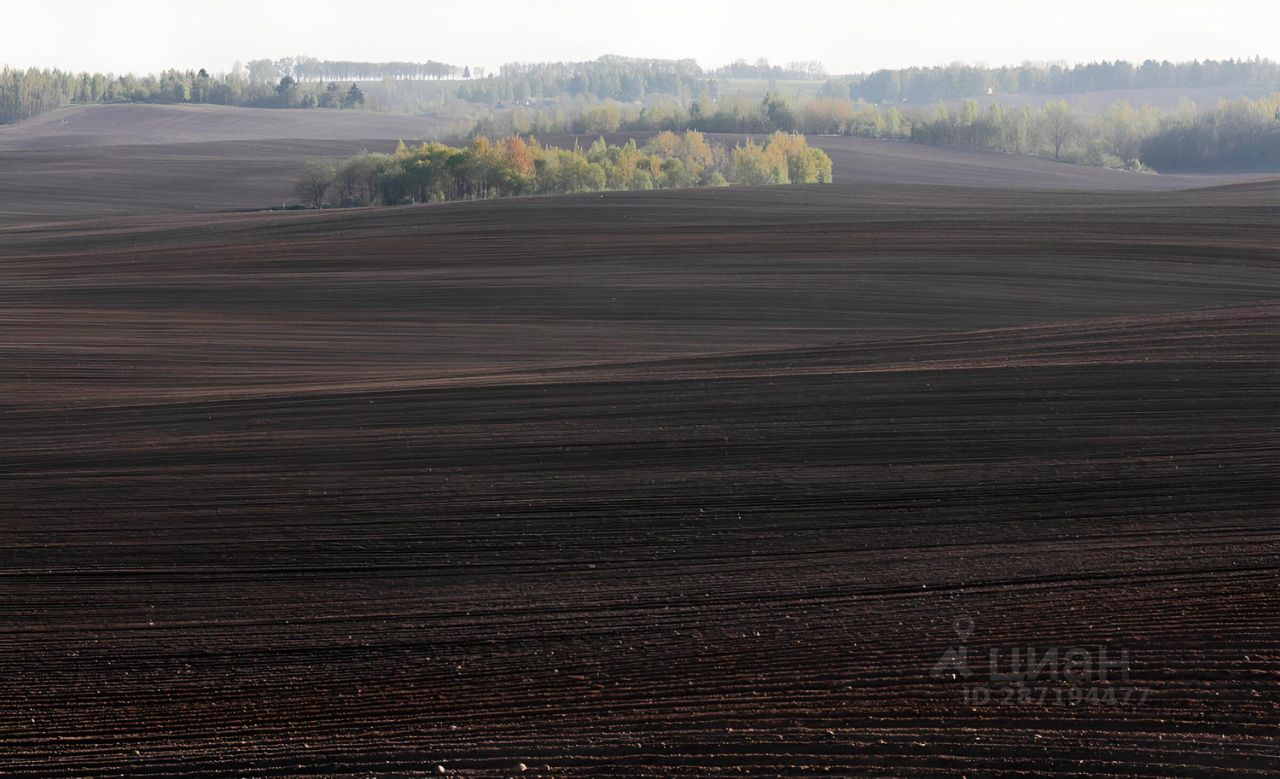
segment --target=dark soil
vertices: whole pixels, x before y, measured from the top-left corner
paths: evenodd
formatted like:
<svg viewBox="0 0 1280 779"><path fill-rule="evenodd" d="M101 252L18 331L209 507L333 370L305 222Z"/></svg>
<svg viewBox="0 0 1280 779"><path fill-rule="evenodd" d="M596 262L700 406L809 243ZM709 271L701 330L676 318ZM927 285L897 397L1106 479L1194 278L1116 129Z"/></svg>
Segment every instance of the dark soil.
<svg viewBox="0 0 1280 779"><path fill-rule="evenodd" d="M341 212L120 217L0 228L0 773L36 776L403 776L407 775L534 776L1275 776L1280 770L1280 533L1276 512L1280 217L1274 183L1154 193L871 184L550 198ZM1025 647L1124 654L1127 679L1033 682L1029 697L1004 697L987 658ZM971 678L932 671L958 647L974 661ZM1126 702L1083 697L1106 689L1146 691ZM965 698L973 685L995 688L990 702Z"/></svg>

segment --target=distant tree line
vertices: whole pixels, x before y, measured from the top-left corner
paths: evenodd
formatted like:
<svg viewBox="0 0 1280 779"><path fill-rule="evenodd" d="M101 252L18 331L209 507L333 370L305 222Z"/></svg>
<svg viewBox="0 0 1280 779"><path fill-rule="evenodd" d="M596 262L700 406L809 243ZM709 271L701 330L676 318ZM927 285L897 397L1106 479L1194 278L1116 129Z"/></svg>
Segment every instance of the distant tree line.
<svg viewBox="0 0 1280 779"><path fill-rule="evenodd" d="M76 78L71 74L55 70L13 70L6 66L0 72L0 123L18 121L57 109L69 101L77 89Z"/></svg>
<svg viewBox="0 0 1280 779"><path fill-rule="evenodd" d="M935 108L886 107L824 95L794 102L769 93L760 102L741 98L654 101L644 107L605 102L579 104L575 110L518 108L485 117L475 124L473 135L592 133L635 131L694 130L715 133L792 133L857 136L1006 152L1103 167L1166 170L1224 167L1280 170L1276 149L1280 127L1280 93L1264 99L1225 101L1200 114L1189 100L1171 113L1118 101L1096 115L1075 111L1063 99L1050 99L1038 107L1006 108L993 100L984 105L971 98L955 109L941 103Z"/></svg>
<svg viewBox="0 0 1280 779"><path fill-rule="evenodd" d="M211 75L205 70L168 70L156 75L141 76L94 73L72 73L55 69L17 69L0 68L0 123L18 121L73 104L133 102L142 103L187 103L286 108L355 108L365 103L363 91L354 83L344 87L332 82L323 89L306 89L290 74L269 82L256 81L240 68L226 74Z"/></svg>
<svg viewBox="0 0 1280 779"><path fill-rule="evenodd" d="M371 62L322 60L304 55L273 60L267 59L252 60L247 65L249 79L257 83L274 84L287 75L299 82L338 81L421 80L453 79L472 76L469 68L429 60L425 62Z"/></svg>
<svg viewBox="0 0 1280 779"><path fill-rule="evenodd" d="M1035 65L995 68L961 65L896 70L828 81L817 98L785 99L773 89L776 78L811 78L821 71L821 63L790 63L784 68L741 60L715 71L704 71L692 60L638 59L610 56L583 63L508 64L492 76L433 61L372 63L328 61L302 56L274 60L254 60L225 74L173 69L145 76L66 72L54 69L0 69L0 122L18 121L73 103L141 102L194 103L290 108L410 107L458 116L457 136L505 137L509 135L693 130L717 133L805 133L857 135L1037 155L1085 164L1166 170L1219 167L1261 168L1273 164L1275 136L1274 98L1225 104L1199 115L1191 105L1169 115L1119 102L1098 115L1084 115L1053 99L1036 108L1012 109L970 101L956 108L903 107L900 100L934 100L992 92L1059 93L1089 90L1277 84L1280 66L1266 59L1189 62L1104 62L1070 67ZM724 78L767 78L772 91L761 100L720 93ZM463 75L461 83L441 81Z"/></svg>
<svg viewBox="0 0 1280 779"><path fill-rule="evenodd" d="M1183 111L1163 121L1159 129L1142 139L1140 153L1144 162L1159 170L1231 169L1280 171L1280 94L1257 100L1242 98L1232 101L1223 101L1207 111L1196 113Z"/></svg>
<svg viewBox="0 0 1280 779"><path fill-rule="evenodd" d="M1038 109L1027 108L1007 110L994 103L982 108L972 99L955 111L940 105L931 116L919 116L910 122L909 138L914 141L1048 157L1080 164L1137 170L1176 171L1200 169L1223 169L1280 171L1280 93L1255 100L1243 97L1230 101L1220 101L1213 107L1201 112L1189 100L1168 114L1148 107L1136 109L1121 100L1096 115L1074 111L1061 99L1050 100ZM877 123L870 134L889 138Z"/></svg>
<svg viewBox="0 0 1280 779"><path fill-rule="evenodd" d="M827 74L824 65L819 61L792 61L783 66L771 65L766 58L760 58L753 64L742 58L713 71L713 75L724 78L768 79L779 80L814 80L826 78Z"/></svg>
<svg viewBox="0 0 1280 779"><path fill-rule="evenodd" d="M705 96L685 102L671 99L656 99L642 105L630 105L612 101L580 101L546 107L519 107L490 114L477 122L471 135L610 133L621 130L631 131L690 130L718 133L808 132L805 126L798 118L798 107L777 96L767 93L763 100L756 101L738 95L717 99Z"/></svg>
<svg viewBox="0 0 1280 779"><path fill-rule="evenodd" d="M488 78L472 81L459 86L459 97L468 102L484 104L516 104L564 99L590 98L623 102L637 102L654 95L688 98L703 95L716 99L722 90L721 80L731 78L782 80L815 80L825 78L827 72L820 61L789 62L786 66L774 66L762 58L753 63L740 59L724 67L708 71L704 70L692 59L670 60L605 56L590 62L508 63Z"/></svg>
<svg viewBox="0 0 1280 779"><path fill-rule="evenodd" d="M303 89L299 83L290 76L284 76L274 88L275 96L273 100L261 107L300 108L354 108L362 106L365 102L364 91L354 82L345 88L332 81L322 90L309 91Z"/></svg>
<svg viewBox="0 0 1280 779"><path fill-rule="evenodd" d="M1087 116L1073 112L1065 101L1053 98L1038 108L1007 109L994 102L980 108L976 100L967 100L958 111L941 104L931 114L920 112L908 124L905 137L915 142L997 151L1032 156L1040 156L1094 166L1140 170L1144 167L1139 158L1141 140L1160 125L1161 114L1149 108L1135 110L1126 102L1118 102L1099 115ZM889 137L874 120L866 134L874 137Z"/></svg>
<svg viewBox="0 0 1280 779"><path fill-rule="evenodd" d="M268 102L277 95L269 85L251 83L241 73L212 76L205 70L167 70L157 75L137 76L131 74L119 76L100 73L74 73L53 69L36 69L18 70L5 67L0 72L0 122L19 121L74 103L84 104L118 102L208 103L230 105L250 105Z"/></svg>
<svg viewBox="0 0 1280 779"><path fill-rule="evenodd" d="M205 103L260 107L351 107L362 103L329 94L337 83L380 82L389 87L400 83L459 79L462 83L448 86L451 96L471 104L490 105L524 104L584 100L638 102L654 96L719 99L722 78L814 79L823 77L821 62L795 62L779 68L762 59L751 65L742 60L715 71L705 71L693 60L640 59L612 56L576 63L509 63L487 78L484 69L437 62L370 62L323 60L304 55L275 59L255 59L224 74L211 74L205 70L168 70L154 75L75 73L54 69L0 70L0 122L20 120L68 105L116 102ZM405 109L415 107L414 93L386 88L380 106L389 101ZM310 86L329 82L322 90Z"/></svg>
<svg viewBox="0 0 1280 779"><path fill-rule="evenodd" d="M750 141L730 149L707 141L700 132L659 133L641 147L632 139L619 146L598 138L587 150L555 148L515 136L496 141L480 136L463 148L436 142L410 147L401 142L393 154L364 152L339 163L309 161L295 186L298 199L309 207L423 203L540 194L582 193L609 190L642 190L706 186L829 183L832 179L831 159L819 149L809 147L802 135L775 132L763 145Z"/></svg>
<svg viewBox="0 0 1280 779"><path fill-rule="evenodd" d="M1280 65L1270 60L1256 58L1181 62L1147 60L1140 64L1123 61L1105 61L1072 66L1033 64L992 68L957 63L945 66L881 70L836 81L829 85L830 95L847 90L847 97L873 102L929 101L980 96L988 92L1030 94L1063 94L1090 91L1159 88L1187 88L1255 84L1280 86Z"/></svg>
<svg viewBox="0 0 1280 779"><path fill-rule="evenodd" d="M629 102L641 100L648 95L657 93L676 96L685 96L696 93L703 88L708 77L694 60L639 59L614 56L605 56L590 62L510 63L503 65L496 75L462 84L459 89L459 97L467 102L492 104L561 98L591 97Z"/></svg>

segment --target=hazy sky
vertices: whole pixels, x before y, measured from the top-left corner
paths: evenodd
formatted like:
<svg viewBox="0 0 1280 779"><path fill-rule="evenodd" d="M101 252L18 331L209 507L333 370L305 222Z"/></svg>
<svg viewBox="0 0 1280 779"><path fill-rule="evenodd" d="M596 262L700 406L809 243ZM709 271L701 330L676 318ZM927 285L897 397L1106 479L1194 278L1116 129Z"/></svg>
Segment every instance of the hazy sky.
<svg viewBox="0 0 1280 779"><path fill-rule="evenodd" d="M718 66L738 58L768 57L772 63L818 58L834 73L956 61L1014 64L1027 60L1188 59L1264 56L1280 60L1280 0L1151 1L1143 0L982 1L896 0L778 2L673 0L637 0L633 2L531 0L342 2L279 0L159 0L33 3L28 0L0 0L0 63L122 72L149 72L171 67L226 71L234 61L299 54L350 60L434 60L493 68L507 61L588 60L605 53L666 58L693 57L705 66Z"/></svg>

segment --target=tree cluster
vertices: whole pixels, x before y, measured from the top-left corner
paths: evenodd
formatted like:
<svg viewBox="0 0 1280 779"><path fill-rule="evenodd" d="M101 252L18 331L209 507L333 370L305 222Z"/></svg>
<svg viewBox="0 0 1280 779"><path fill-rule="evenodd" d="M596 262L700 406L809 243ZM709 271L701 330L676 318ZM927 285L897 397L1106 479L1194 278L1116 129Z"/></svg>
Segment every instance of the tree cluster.
<svg viewBox="0 0 1280 779"><path fill-rule="evenodd" d="M1089 116L1074 112L1064 100L1048 100L1039 108L1006 109L994 101L983 108L970 99L957 111L941 105L931 115L917 115L910 121L909 138L918 142L1006 152L1016 154L1048 157L1082 164L1138 170L1144 168L1139 159L1141 139L1159 126L1160 113L1150 108L1135 109L1126 102L1117 102L1099 115Z"/></svg>
<svg viewBox="0 0 1280 779"><path fill-rule="evenodd" d="M815 80L825 78L827 74L824 65L819 61L801 61L789 62L784 66L771 65L767 58L761 58L752 63L742 58L715 70L714 75L724 78L791 80Z"/></svg>
<svg viewBox="0 0 1280 779"><path fill-rule="evenodd" d="M5 67L0 72L0 123L17 121L56 109L68 103L77 86L75 76L55 70L15 70Z"/></svg>
<svg viewBox="0 0 1280 779"><path fill-rule="evenodd" d="M618 190L645 190L705 186L831 183L832 161L822 150L809 147L802 136L778 132L761 145L751 141L730 149L707 141L700 132L660 132L641 147L633 138L622 144L608 144L602 136L588 148L560 149L514 136L495 141L480 136L463 148L432 141L412 148L402 142L393 154L364 152L337 164L325 161L309 161L295 186L298 199L309 207L423 203L542 194L560 194Z"/></svg>
<svg viewBox="0 0 1280 779"><path fill-rule="evenodd" d="M1257 100L1245 98L1222 102L1202 113L1183 111L1165 119L1159 130L1141 140L1141 159L1158 170L1232 169L1243 170L1280 170L1280 93Z"/></svg>
<svg viewBox="0 0 1280 779"><path fill-rule="evenodd" d="M73 73L52 69L6 69L0 70L0 122L18 121L74 103L88 104L117 102L202 103L233 105L253 105L271 101L276 95L270 86L251 83L238 72L222 75L211 75L205 70L167 70L157 75L137 76L130 74L121 76L99 73Z"/></svg>
<svg viewBox="0 0 1280 779"><path fill-rule="evenodd" d="M615 56L605 56L591 62L511 63L502 66L499 73L484 79L470 81L459 86L459 97L467 102L492 104L586 97L633 102L655 93L679 96L697 93L708 77L693 60L638 59Z"/></svg>
<svg viewBox="0 0 1280 779"><path fill-rule="evenodd" d="M1184 101L1179 110L1166 114L1146 106L1137 110L1123 100L1094 115L1072 111L1064 100L1049 100L1039 109L1006 110L994 103L982 109L971 99L957 112L940 106L931 118L919 118L911 124L910 138L922 142L1045 156L1086 165L1164 171L1203 169L1280 170L1280 92L1264 98L1223 101L1200 113L1190 101Z"/></svg>
<svg viewBox="0 0 1280 779"><path fill-rule="evenodd" d="M767 93L763 100L755 101L739 96L716 99L706 96L687 101L672 99L655 99L643 105L622 104L615 101L579 100L547 107L518 107L492 114L478 121L473 135L610 133L621 130L632 131L693 130L718 133L767 133L779 130L790 132L801 131L803 126L792 103Z"/></svg>
<svg viewBox="0 0 1280 779"><path fill-rule="evenodd" d="M262 82L251 76L253 69L236 68L227 74L211 75L205 70L168 70L156 75L141 76L94 73L72 73L51 69L14 70L6 67L0 71L0 123L18 121L69 105L126 102L180 104L187 103L289 108L354 108L366 102L362 91L354 82L344 89L331 82L323 91L306 88L291 75L286 74L272 81Z"/></svg>
<svg viewBox="0 0 1280 779"><path fill-rule="evenodd" d="M289 76L300 82L403 80L437 80L462 78L468 68L430 60L423 62L368 62L323 60L304 55L274 60L264 59L250 61L247 65L250 80L260 83L275 83L285 76Z"/></svg>
<svg viewBox="0 0 1280 779"><path fill-rule="evenodd" d="M477 123L474 134L543 134L683 130L733 134L782 132L815 135L844 135L990 150L1112 168L1171 170L1197 168L1280 169L1276 148L1280 126L1280 94L1257 100L1242 98L1199 114L1189 101L1170 114L1120 101L1093 115L1074 110L1062 99L1050 99L1039 107L1007 108L992 100L984 106L972 98L954 109L943 103L932 109L874 105L825 95L792 102L769 93L757 103L738 96L719 100L657 101L641 107L608 102L583 104L551 110L518 109L489 116Z"/></svg>
<svg viewBox="0 0 1280 779"><path fill-rule="evenodd" d="M558 100L594 99L634 103L656 95L682 99L698 96L717 98L722 90L721 80L731 78L781 80L815 80L825 78L827 72L820 61L789 62L785 67L772 65L764 58L751 63L741 59L721 68L705 72L693 59L671 60L630 58L615 56L605 56L591 62L515 63L504 64L496 75L460 85L459 98L473 103L495 105L541 103Z"/></svg>

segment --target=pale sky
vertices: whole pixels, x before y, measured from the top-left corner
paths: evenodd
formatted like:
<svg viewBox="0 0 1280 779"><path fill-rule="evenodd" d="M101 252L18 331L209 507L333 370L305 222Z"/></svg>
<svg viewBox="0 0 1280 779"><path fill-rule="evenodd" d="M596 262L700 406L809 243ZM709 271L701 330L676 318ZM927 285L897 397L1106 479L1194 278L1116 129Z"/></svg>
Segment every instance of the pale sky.
<svg viewBox="0 0 1280 779"><path fill-rule="evenodd" d="M487 0L483 2L416 0L330 2L283 0L141 0L133 2L0 0L0 64L141 73L172 67L227 71L234 61L308 54L322 59L439 61L494 69L506 61L590 60L603 54L669 58L695 57L705 68L762 56L779 65L792 60L822 60L830 73L862 72L884 67L941 64L958 61L1013 65L1024 61L1173 60L1262 56L1280 60L1280 0L1064 0L1060 2L991 0L893 0L777 2L670 0Z"/></svg>

